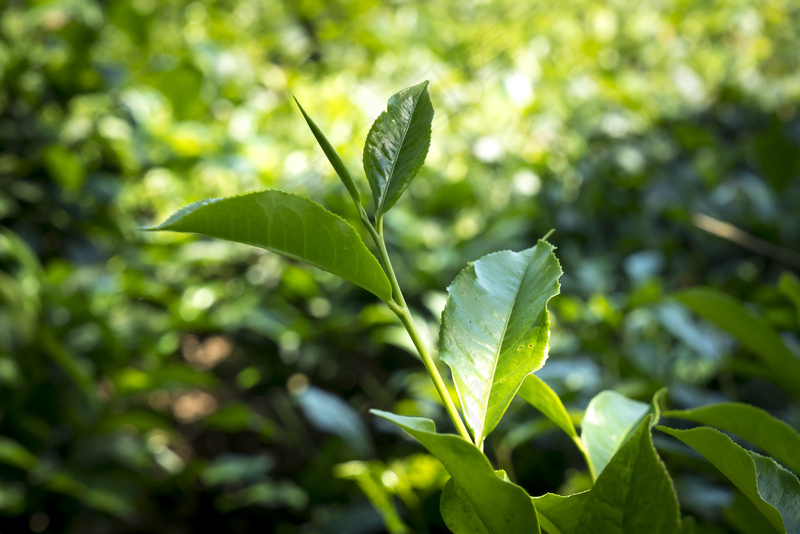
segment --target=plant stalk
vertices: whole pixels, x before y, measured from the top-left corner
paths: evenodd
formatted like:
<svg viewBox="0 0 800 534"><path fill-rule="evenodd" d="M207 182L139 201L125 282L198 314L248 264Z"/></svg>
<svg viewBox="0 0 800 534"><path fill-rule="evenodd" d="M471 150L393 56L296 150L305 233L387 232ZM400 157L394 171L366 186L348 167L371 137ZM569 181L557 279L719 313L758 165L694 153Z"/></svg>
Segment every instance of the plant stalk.
<svg viewBox="0 0 800 534"><path fill-rule="evenodd" d="M370 233L377 248L391 285L395 301L384 301L387 305L397 316L407 331L422 360L425 367L433 382L449 416L460 435L465 439L471 442L473 441L450 395L446 385L422 339L407 305L399 285L385 245L382 233L382 220L377 230L371 223L362 207L361 214L361 221Z"/></svg>

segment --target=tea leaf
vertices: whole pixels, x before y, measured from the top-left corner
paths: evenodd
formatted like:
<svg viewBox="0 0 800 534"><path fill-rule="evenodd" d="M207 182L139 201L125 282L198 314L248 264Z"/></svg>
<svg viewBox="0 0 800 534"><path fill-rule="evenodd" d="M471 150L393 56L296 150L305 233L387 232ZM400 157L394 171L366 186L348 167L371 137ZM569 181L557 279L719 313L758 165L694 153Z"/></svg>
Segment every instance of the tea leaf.
<svg viewBox="0 0 800 534"><path fill-rule="evenodd" d="M800 434L784 422L772 416L764 410L742 403L722 403L714 405L685 410L673 410L665 412L666 416L684 419L710 426L732 433L746 440L783 463L797 473L800 473Z"/></svg>
<svg viewBox="0 0 800 534"><path fill-rule="evenodd" d="M591 534L623 533L628 534L675 534L680 528L679 506L671 480L653 445L650 430L650 423L652 416L648 415L638 426L634 434L611 459L596 481L585 502L576 532Z"/></svg>
<svg viewBox="0 0 800 534"><path fill-rule="evenodd" d="M488 255L467 266L448 288L449 298L443 314L440 338L440 358L450 366L467 423L479 445L498 423L526 376L540 368L546 359L549 345L549 318L546 306L548 300L559 293L558 279L563 272L553 252L554 247L541 239L536 246L521 252L504 251Z"/></svg>
<svg viewBox="0 0 800 534"><path fill-rule="evenodd" d="M710 428L698 428L687 430L679 430L659 426L658 429L679 439L699 453L724 474L756 507L780 533L800 534L800 482L795 476L772 459L742 448L721 432Z"/></svg>
<svg viewBox="0 0 800 534"><path fill-rule="evenodd" d="M387 109L375 121L367 136L363 154L363 166L373 194L375 208L375 216L378 220L397 202L421 168L429 149L431 136L431 125L434 112L427 89L428 81L405 89L397 93L390 98Z"/></svg>
<svg viewBox="0 0 800 534"><path fill-rule="evenodd" d="M577 534L578 521L584 505L591 491L585 491L567 496L563 496L549 493L542 496L533 498L541 526L549 534Z"/></svg>
<svg viewBox="0 0 800 534"><path fill-rule="evenodd" d="M391 300L392 293L389 281L374 255L370 252L352 226L343 219L307 198L275 190L269 190L232 197L195 202L176 212L161 225L146 229L155 231L164 230L193 233L248 244L269 250L333 273L362 287L385 301Z"/></svg>
<svg viewBox="0 0 800 534"><path fill-rule="evenodd" d="M504 534L521 532L530 533L539 533L539 527L536 512L530 496L520 487L497 476L488 459L476 446L459 436L452 434L436 434L433 420L422 418L401 416L377 410L371 410L371 413L388 420L402 428L423 445L428 451L439 459L451 476L461 493L447 495L446 507L456 504L451 498L461 499L464 508L463 513L479 522L482 531L476 526L474 530L461 531L470 532L496 534Z"/></svg>

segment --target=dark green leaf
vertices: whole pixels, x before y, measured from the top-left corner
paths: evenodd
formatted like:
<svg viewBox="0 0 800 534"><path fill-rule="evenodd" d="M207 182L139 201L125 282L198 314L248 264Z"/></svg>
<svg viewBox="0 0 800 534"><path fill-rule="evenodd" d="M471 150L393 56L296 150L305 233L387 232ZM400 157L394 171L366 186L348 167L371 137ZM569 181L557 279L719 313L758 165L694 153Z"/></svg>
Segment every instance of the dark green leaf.
<svg viewBox="0 0 800 534"><path fill-rule="evenodd" d="M442 463L474 511L485 531L491 534L530 533L538 533L539 529L536 513L530 497L521 487L498 477L485 455L473 444L459 436L450 434L436 434L433 421L423 418L401 416L377 410L370 410L375 414L394 423L408 432Z"/></svg>
<svg viewBox="0 0 800 534"><path fill-rule="evenodd" d="M341 158L323 133L305 111L297 99L293 97L318 143L336 172L342 182L345 186L357 207L361 209L360 193L353 179Z"/></svg>
<svg viewBox="0 0 800 534"><path fill-rule="evenodd" d="M430 145L432 120L434 112L427 89L428 81L405 89L390 97L387 108L375 121L367 137L363 154L363 164L374 198L376 219L380 219L399 199L422 167Z"/></svg>
<svg viewBox="0 0 800 534"><path fill-rule="evenodd" d="M269 190L229 198L206 200L191 204L175 213L165 223L147 230L166 230L199 234L261 247L333 273L362 287L385 301L391 300L391 285L375 256L369 251L353 228L346 221L309 199L276 190Z"/></svg>
<svg viewBox="0 0 800 534"><path fill-rule="evenodd" d="M541 239L536 246L521 252L506 251L490 254L467 266L448 289L449 298L443 314L440 338L440 358L450 366L467 422L478 444L495 428L526 376L540 368L546 359L549 343L549 317L546 305L548 300L559 293L558 279L563 272L553 252L554 247Z"/></svg>
<svg viewBox="0 0 800 534"><path fill-rule="evenodd" d="M797 395L800 390L797 386L800 382L800 362L785 345L778 334L770 325L751 314L742 303L715 289L703 287L697 287L680 292L674 296L687 305L696 313L710 320L737 338L742 345L756 354L770 371L772 379L791 393Z"/></svg>
<svg viewBox="0 0 800 534"><path fill-rule="evenodd" d="M783 421L773 417L765 411L750 405L739 403L723 403L687 410L673 410L665 412L666 416L684 419L715 427L734 434L746 440L783 463L795 472L800 474L800 434Z"/></svg>
<svg viewBox="0 0 800 534"><path fill-rule="evenodd" d="M599 476L584 505L576 532L583 534L674 534L680 529L680 517L677 499L670 477L654 449L650 432L651 415L648 415L638 426L634 434L617 452Z"/></svg>
<svg viewBox="0 0 800 534"><path fill-rule="evenodd" d="M698 428L687 430L678 430L660 426L659 429L679 439L702 455L728 478L759 510L780 533L800 534L800 483L795 476L772 459L742 448L721 432L710 428Z"/></svg>
<svg viewBox="0 0 800 534"><path fill-rule="evenodd" d="M549 534L577 534L578 521L584 505L589 496L590 490L567 496L562 496L550 493L533 498L541 526Z"/></svg>
<svg viewBox="0 0 800 534"><path fill-rule="evenodd" d="M645 403L633 400L613 391L608 390L600 393L593 398L588 406L581 424L581 440L588 455L590 469L595 479L599 476L614 455L623 445L650 410L650 406Z"/></svg>

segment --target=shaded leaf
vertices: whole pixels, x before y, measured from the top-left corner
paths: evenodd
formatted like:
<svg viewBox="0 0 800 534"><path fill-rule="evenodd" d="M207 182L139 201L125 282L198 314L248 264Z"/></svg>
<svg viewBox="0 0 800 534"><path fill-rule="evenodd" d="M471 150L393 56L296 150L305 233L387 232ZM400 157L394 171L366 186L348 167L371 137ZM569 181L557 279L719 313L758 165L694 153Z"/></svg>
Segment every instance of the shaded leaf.
<svg viewBox="0 0 800 534"><path fill-rule="evenodd" d="M578 521L584 505L591 491L585 491L567 496L563 496L549 493L533 499L542 529L549 534L577 534Z"/></svg>
<svg viewBox="0 0 800 534"><path fill-rule="evenodd" d="M464 493L451 477L448 481L443 489L440 501L440 512L445 523L453 534L489 534L489 532L482 522L478 513Z"/></svg>
<svg viewBox="0 0 800 534"><path fill-rule="evenodd" d="M539 532L537 516L531 499L521 487L498 477L485 455L473 444L459 436L451 434L436 434L433 421L423 418L401 416L377 410L371 410L372 413L394 423L408 432L442 463L460 489L486 531L491 534L504 534L521 532L530 533Z"/></svg>
<svg viewBox="0 0 800 534"><path fill-rule="evenodd" d="M784 422L772 416L765 411L750 405L739 403L723 403L686 410L671 410L664 413L668 416L688 420L714 427L734 434L744 439L780 461L797 473L800 473L800 434Z"/></svg>
<svg viewBox="0 0 800 534"><path fill-rule="evenodd" d="M232 197L195 202L178 211L162 224L146 230L164 230L194 233L251 245L269 250L333 273L362 287L385 301L391 300L391 287L388 279L374 255L368 250L355 230L345 220L306 198L276 190L268 190Z"/></svg>
<svg viewBox="0 0 800 534"><path fill-rule="evenodd" d="M599 476L587 498L580 517L577 532L588 534L596 533L601 534L675 534L680 528L679 506L671 480L653 445L650 433L650 423L652 416L648 415L638 426L632 437L619 449Z"/></svg>
<svg viewBox="0 0 800 534"><path fill-rule="evenodd" d="M293 97L296 103L321 148L342 182L345 186L357 207L361 208L360 196L360 192L344 163L339 155L323 133L306 112L294 95Z"/></svg>
<svg viewBox="0 0 800 534"><path fill-rule="evenodd" d="M338 396L313 386L310 386L296 396L306 418L319 430L337 435L348 445L357 456L366 457L372 453L372 445L369 433L361 417L350 405Z"/></svg>
<svg viewBox="0 0 800 534"><path fill-rule="evenodd" d="M659 426L659 430L678 438L703 456L718 469L752 502L774 527L781 533L800 534L800 483L795 476L772 459L742 448L721 432L710 428L698 428L687 430L680 430Z"/></svg>
<svg viewBox="0 0 800 534"><path fill-rule="evenodd" d="M376 219L380 219L399 199L422 167L430 145L432 120L434 112L427 89L428 81L405 89L390 97L386 111L382 112L373 124L366 139L363 155L363 164L374 198Z"/></svg>
<svg viewBox="0 0 800 534"><path fill-rule="evenodd" d="M598 394L590 401L581 424L581 440L589 458L590 468L594 478L599 476L616 452L622 446L651 408L648 404L630 399L614 391L606 390Z"/></svg>
<svg viewBox="0 0 800 534"><path fill-rule="evenodd" d="M800 362L785 345L778 334L770 325L751 314L741 302L715 289L704 287L696 287L677 293L675 297L688 306L696 313L713 322L737 338L742 345L756 354L770 371L772 379L797 397L799 391L797 386L800 382Z"/></svg>
<svg viewBox="0 0 800 534"><path fill-rule="evenodd" d="M791 301L796 310L798 322L800 324L800 281L792 272L783 272L780 278L778 287L779 291Z"/></svg>
<svg viewBox="0 0 800 534"><path fill-rule="evenodd" d="M440 358L450 366L467 423L479 444L495 428L526 376L540 368L546 359L549 345L549 317L546 305L548 300L559 293L561 268L553 252L554 247L541 239L536 246L521 252L504 251L487 255L466 267L448 288L449 298L443 314L440 338Z"/></svg>

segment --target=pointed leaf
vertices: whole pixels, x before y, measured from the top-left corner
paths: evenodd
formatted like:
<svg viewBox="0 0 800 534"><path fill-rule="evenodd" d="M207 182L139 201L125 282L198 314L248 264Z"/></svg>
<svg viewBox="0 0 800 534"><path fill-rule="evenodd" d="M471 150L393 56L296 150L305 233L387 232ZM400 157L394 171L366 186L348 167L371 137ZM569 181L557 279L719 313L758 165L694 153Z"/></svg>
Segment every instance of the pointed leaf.
<svg viewBox="0 0 800 534"><path fill-rule="evenodd" d="M334 148L323 133L305 111L297 99L293 96L295 101L317 141L342 182L345 186L357 207L361 209L360 194L358 188L341 158Z"/></svg>
<svg viewBox="0 0 800 534"><path fill-rule="evenodd" d="M680 527L679 507L672 482L663 464L654 449L650 432L650 422L652 416L648 415L638 426L634 434L617 452L600 475L588 496L582 510L577 531L583 534L676 534Z"/></svg>
<svg viewBox="0 0 800 534"><path fill-rule="evenodd" d="M536 246L521 252L502 251L488 255L467 266L448 288L449 296L443 315L440 337L440 358L450 366L467 422L479 444L495 428L526 376L540 368L546 359L549 345L549 318L546 306L548 300L559 293L558 279L563 272L553 252L554 247L541 239Z"/></svg>
<svg viewBox="0 0 800 534"><path fill-rule="evenodd" d="M785 345L776 331L768 324L750 313L741 302L715 289L704 287L696 287L676 293L676 298L688 306L696 313L713 322L737 338L742 345L756 354L771 372L771 378L791 393L797 396L800 390L797 386L800 382L800 362Z"/></svg>
<svg viewBox="0 0 800 534"><path fill-rule="evenodd" d="M578 436L571 418L557 394L540 378L534 374L530 374L524 380L519 390L519 395L557 425L570 437L577 441Z"/></svg>
<svg viewBox="0 0 800 534"><path fill-rule="evenodd" d="M195 202L178 211L162 224L146 230L164 230L193 233L248 244L275 252L333 273L360 286L386 301L391 299L391 286L377 259L366 247L357 233L345 220L306 198L275 190L269 190L232 197Z"/></svg>
<svg viewBox="0 0 800 534"><path fill-rule="evenodd" d="M714 427L739 436L775 458L797 473L800 473L800 434L784 422L772 416L765 411L750 405L739 403L722 403L714 405L685 410L673 410L665 412L666 416L688 420Z"/></svg>
<svg viewBox="0 0 800 534"><path fill-rule="evenodd" d="M648 404L630 399L616 392L608 390L600 393L591 400L581 424L581 440L588 454L590 466L590 470L595 478L599 476L618 449L619 450L651 408Z"/></svg>
<svg viewBox="0 0 800 534"><path fill-rule="evenodd" d="M781 533L800 534L800 483L795 476L772 459L742 448L721 432L710 428L698 428L687 430L680 430L659 426L658 429L679 439L699 453L718 469L753 503L772 525Z"/></svg>
<svg viewBox="0 0 800 534"><path fill-rule="evenodd" d="M390 97L387 109L375 121L367 137L363 154L363 164L374 198L376 219L380 219L396 202L402 195L421 168L429 149L431 136L431 125L434 112L427 89L428 81L405 89Z"/></svg>
<svg viewBox="0 0 800 534"><path fill-rule="evenodd" d="M550 493L533 499L541 526L549 534L578 534L578 521L584 505L589 496L590 490L567 496L562 496Z"/></svg>
<svg viewBox="0 0 800 534"><path fill-rule="evenodd" d="M473 444L459 436L451 434L436 434L433 421L423 418L401 416L377 410L371 410L372 413L394 423L409 433L443 464L477 516L480 523L489 534L528 533L539 533L539 528L535 509L529 496L521 487L498 477L485 455Z"/></svg>

